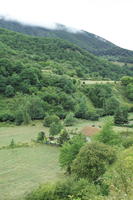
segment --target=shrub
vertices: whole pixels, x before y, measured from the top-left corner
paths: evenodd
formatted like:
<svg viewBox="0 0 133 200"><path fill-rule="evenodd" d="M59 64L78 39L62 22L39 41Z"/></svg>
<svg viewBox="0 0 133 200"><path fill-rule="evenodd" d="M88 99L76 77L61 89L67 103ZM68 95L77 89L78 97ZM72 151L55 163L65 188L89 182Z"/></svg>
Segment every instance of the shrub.
<svg viewBox="0 0 133 200"><path fill-rule="evenodd" d="M37 138L37 142L43 142L45 137L45 134L42 130L40 133L39 131Z"/></svg>
<svg viewBox="0 0 133 200"><path fill-rule="evenodd" d="M63 145L60 150L59 160L61 167L66 169L66 172L70 174L71 172L71 166L73 161L76 157L79 152L81 147L86 143L86 137L80 134L75 136Z"/></svg>
<svg viewBox="0 0 133 200"><path fill-rule="evenodd" d="M5 96L8 97L13 97L15 95L15 91L13 87L11 85L7 85L5 91Z"/></svg>
<svg viewBox="0 0 133 200"><path fill-rule="evenodd" d="M118 107L118 108L115 113L114 120L115 124L123 124L128 122L128 112L127 108L123 107Z"/></svg>
<svg viewBox="0 0 133 200"><path fill-rule="evenodd" d="M91 181L98 181L98 178L102 176L105 172L108 165L112 164L116 159L116 155L115 152L112 147L109 146L101 143L87 143L86 145L82 147L79 153L76 157L77 158L73 161L72 168L72 174L73 174L78 178L86 178Z"/></svg>
<svg viewBox="0 0 133 200"><path fill-rule="evenodd" d="M70 140L69 134L67 130L66 129L62 129L64 130L61 130L58 140L58 144L61 146L66 142L69 140Z"/></svg>
<svg viewBox="0 0 133 200"><path fill-rule="evenodd" d="M49 131L51 136L53 136L59 134L60 132L63 128L63 126L61 122L59 120L57 123L53 122L50 126L50 130Z"/></svg>
<svg viewBox="0 0 133 200"><path fill-rule="evenodd" d="M74 114L71 112L67 114L65 120L64 119L64 124L67 126L72 126L73 125L75 121Z"/></svg>
<svg viewBox="0 0 133 200"><path fill-rule="evenodd" d="M8 121L12 122L16 119L15 118L14 114L7 112L3 113L1 113L0 116L0 121L3 122Z"/></svg>
<svg viewBox="0 0 133 200"><path fill-rule="evenodd" d="M15 121L16 125L20 125L24 122L23 111L22 110L18 110L15 114Z"/></svg>
<svg viewBox="0 0 133 200"><path fill-rule="evenodd" d="M113 124L112 119L111 121L108 117L106 120L106 122L103 127L99 134L95 136L95 139L100 142L103 143L110 145L120 145L121 143L121 138L119 134L115 133L115 131L113 129Z"/></svg>
<svg viewBox="0 0 133 200"><path fill-rule="evenodd" d="M47 127L51 127L49 126L53 123L58 123L60 120L58 116L56 115L47 115L44 119L43 125Z"/></svg>

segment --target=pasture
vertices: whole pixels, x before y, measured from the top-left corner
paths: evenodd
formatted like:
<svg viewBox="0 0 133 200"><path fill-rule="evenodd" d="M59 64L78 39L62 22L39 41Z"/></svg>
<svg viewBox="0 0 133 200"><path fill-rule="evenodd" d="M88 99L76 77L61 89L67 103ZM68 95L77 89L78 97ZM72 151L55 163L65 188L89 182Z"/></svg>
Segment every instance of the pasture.
<svg viewBox="0 0 133 200"><path fill-rule="evenodd" d="M1 200L12 199L20 199L21 195L22 196L27 192L28 192L39 185L41 183L57 180L60 176L63 176L63 172L60 171L60 168L58 163L58 159L59 149L56 147L54 147L46 145L41 145L37 146L24 148L19 148L0 150L0 198Z"/></svg>
<svg viewBox="0 0 133 200"><path fill-rule="evenodd" d="M39 145L34 145L29 147L25 147L10 149L4 149L0 150L0 200L12 199L14 200L15 198L20 200L23 195L27 192L38 186L39 184L50 181L57 180L65 176L61 170L58 161L59 152L59 148L54 146L37 144ZM31 139L36 139L37 135L40 131L44 131L48 135L48 128L44 127L41 121L33 121L30 125L26 126L23 125L19 126L9 126L5 127L0 127L0 147L5 145L9 145L12 139L14 139L15 143L22 142L26 142L31 143ZM74 125L70 127L66 127L67 129L80 132L83 132L83 130L91 131L90 136L94 129L100 130L99 127L102 127L105 121L105 117L99 119L99 121L95 121L85 120L78 119ZM115 131L126 131L127 129L126 127L118 127L114 126ZM133 113L130 113L129 119L133 119ZM133 128L127 128L129 130L133 130Z"/></svg>

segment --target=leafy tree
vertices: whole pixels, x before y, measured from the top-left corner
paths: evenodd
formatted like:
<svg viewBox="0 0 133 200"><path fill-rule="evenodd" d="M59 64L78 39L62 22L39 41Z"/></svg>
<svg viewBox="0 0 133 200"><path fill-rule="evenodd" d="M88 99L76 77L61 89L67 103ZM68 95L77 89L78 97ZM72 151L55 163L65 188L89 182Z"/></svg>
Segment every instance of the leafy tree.
<svg viewBox="0 0 133 200"><path fill-rule="evenodd" d="M62 129L59 136L58 140L58 144L61 146L66 142L71 139L70 138L68 131L66 129Z"/></svg>
<svg viewBox="0 0 133 200"><path fill-rule="evenodd" d="M57 124L60 120L58 116L56 115L47 115L44 119L43 125L47 127L51 127L49 126L53 123Z"/></svg>
<svg viewBox="0 0 133 200"><path fill-rule="evenodd" d="M11 85L7 85L5 91L5 96L8 97L13 97L15 95L15 91L13 87Z"/></svg>
<svg viewBox="0 0 133 200"><path fill-rule="evenodd" d="M20 108L20 110L17 110L15 114L15 121L16 125L21 125L22 124L24 120L23 116L23 112Z"/></svg>
<svg viewBox="0 0 133 200"><path fill-rule="evenodd" d="M32 120L37 119L43 119L44 117L44 112L43 101L41 100L42 99L36 96L32 96L27 99L26 109L30 116Z"/></svg>
<svg viewBox="0 0 133 200"><path fill-rule="evenodd" d="M63 126L61 122L59 120L57 123L53 122L50 126L50 127L49 131L51 136L58 135L61 131L63 128Z"/></svg>
<svg viewBox="0 0 133 200"><path fill-rule="evenodd" d="M74 114L71 112L67 114L65 120L64 119L64 124L67 126L72 126L75 121Z"/></svg>
<svg viewBox="0 0 133 200"><path fill-rule="evenodd" d="M114 118L115 125L116 124L121 124L129 122L128 121L128 112L127 108L123 107L118 107L118 108L115 113Z"/></svg>
<svg viewBox="0 0 133 200"><path fill-rule="evenodd" d="M116 156L115 152L112 147L109 146L101 143L89 143L82 147L79 153L74 161L72 165L72 173L76 175L76 177L81 178L86 178L90 180L91 181L98 181L98 178L102 176L105 172L107 168L107 166L111 164L116 160Z"/></svg>
<svg viewBox="0 0 133 200"><path fill-rule="evenodd" d="M112 145L121 145L121 140L120 135L116 133L113 129L113 122L110 118L106 118L106 121L102 129L99 134L95 136L95 139L100 142L105 144Z"/></svg>
<svg viewBox="0 0 133 200"><path fill-rule="evenodd" d="M71 172L71 166L73 161L76 157L76 156L79 152L81 147L86 143L86 137L80 134L75 136L67 142L61 147L60 152L59 161L62 168L66 169L66 172L70 174Z"/></svg>
<svg viewBox="0 0 133 200"><path fill-rule="evenodd" d="M119 107L119 103L117 99L116 98L112 96L112 97L106 99L105 102L104 107L104 111L106 115L114 115L115 112L118 107Z"/></svg>
<svg viewBox="0 0 133 200"><path fill-rule="evenodd" d="M88 119L89 119L89 108L87 102L87 100L84 95L80 100L79 104L76 105L76 108L75 115L77 118Z"/></svg>
<svg viewBox="0 0 133 200"><path fill-rule="evenodd" d="M45 137L45 134L42 130L40 133L39 131L37 138L37 142L43 142Z"/></svg>

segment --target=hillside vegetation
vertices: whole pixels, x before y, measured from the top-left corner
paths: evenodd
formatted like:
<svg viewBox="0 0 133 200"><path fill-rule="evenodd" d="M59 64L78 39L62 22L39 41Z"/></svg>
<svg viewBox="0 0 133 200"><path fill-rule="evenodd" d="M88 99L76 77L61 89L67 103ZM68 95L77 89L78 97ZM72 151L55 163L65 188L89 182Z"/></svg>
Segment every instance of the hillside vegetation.
<svg viewBox="0 0 133 200"><path fill-rule="evenodd" d="M87 31L74 31L69 28L64 26L64 25L57 24L57 25L56 29L50 29L36 26L26 25L20 23L15 21L10 21L2 19L0 19L0 27L15 31L34 36L45 37L55 38L59 38L70 42L77 45L82 48L98 56L103 56L111 60L127 63L133 63L133 51L128 50L121 48L106 40L94 34L86 32Z"/></svg>

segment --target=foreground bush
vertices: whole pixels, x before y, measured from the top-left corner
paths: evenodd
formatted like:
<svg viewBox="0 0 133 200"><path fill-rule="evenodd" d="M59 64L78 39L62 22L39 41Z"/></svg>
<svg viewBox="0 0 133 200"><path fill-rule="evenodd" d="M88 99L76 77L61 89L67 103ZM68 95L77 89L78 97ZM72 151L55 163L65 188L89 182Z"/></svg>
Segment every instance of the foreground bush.
<svg viewBox="0 0 133 200"><path fill-rule="evenodd" d="M98 199L98 195L99 191L94 184L90 184L87 180L83 179L76 181L74 179L70 178L63 181L58 182L54 184L46 184L41 186L37 189L32 192L26 196L25 200L71 200L91 200Z"/></svg>
<svg viewBox="0 0 133 200"><path fill-rule="evenodd" d="M105 172L108 166L112 164L116 160L116 156L115 152L112 147L109 146L101 143L97 143L88 143L84 146L81 149L75 160L73 161L72 168L72 174L73 174L78 178L86 178L91 181L98 181L98 180Z"/></svg>

